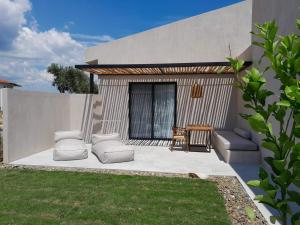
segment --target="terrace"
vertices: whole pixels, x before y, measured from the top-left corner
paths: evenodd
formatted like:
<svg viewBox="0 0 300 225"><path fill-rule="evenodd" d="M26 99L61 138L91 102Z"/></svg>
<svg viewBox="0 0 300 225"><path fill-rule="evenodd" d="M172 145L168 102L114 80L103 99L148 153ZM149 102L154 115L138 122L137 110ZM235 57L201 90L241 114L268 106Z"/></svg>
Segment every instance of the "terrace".
<svg viewBox="0 0 300 225"><path fill-rule="evenodd" d="M78 168L101 169L123 170L147 172L176 173L186 174L189 173L195 173L200 177L206 178L209 175L236 176L237 174L232 166L226 163L221 159L219 157L213 149L210 153L194 152L175 151L171 152L168 147L162 146L151 146L143 145L145 146L132 145L135 151L135 160L130 162L107 164L100 163L96 156L92 154L89 146L89 156L87 159L71 161L53 161L53 149L46 150L18 160L11 162L11 164L16 165L48 166L55 167L73 167ZM252 172L256 175L256 169ZM254 166L248 165L251 168L255 168Z"/></svg>
<svg viewBox="0 0 300 225"><path fill-rule="evenodd" d="M53 161L54 132L58 130L66 130L79 129L84 132L84 138L88 144L93 133L101 133L105 129L110 128L111 130L105 132L116 132L123 126L110 126L106 123L114 124L109 121L103 120L102 108L103 106L103 100L100 95L58 94L42 93L14 90L3 90L4 128L4 162L15 167L44 169L47 168L52 168L56 170L93 171L120 172L124 173L165 175L180 176L191 173L196 175L200 178L206 179L213 176L226 176L237 177L243 187L252 199L255 193L245 184L249 180L257 177L258 166L255 164L229 164L223 161L223 158L213 149L209 152L198 152L199 148L192 147L190 152L184 151L180 148L171 152L169 148L170 141L154 140L124 140L125 143L133 148L135 153L135 161L110 164L102 164L95 155L91 153L91 145L89 144L88 159L69 161ZM270 213L262 204L256 204L265 217L269 217Z"/></svg>
<svg viewBox="0 0 300 225"><path fill-rule="evenodd" d="M150 182L163 186L157 186L168 198L158 198L157 201L165 201L177 210L181 208L179 202L189 202L196 204L188 197L207 192L206 182L223 177L237 179L244 195L251 203L257 190L251 189L246 185L246 181L257 178L260 159L269 154L265 149L258 147L252 164L246 163L253 149L227 149L222 152L219 145L214 143L213 148L206 152L194 146L188 153L182 149L169 150L172 137L172 127L210 126L215 131L233 132L234 128L250 129L238 115L246 112L241 94L233 85L235 80L232 67L224 60L230 55L244 59L246 63L244 69L251 65L251 61L257 61L261 53L251 45L252 38L249 32L254 26L254 22L264 22L272 17L265 12L266 7L257 6L263 1L244 1L232 6L127 37L113 42L89 48L86 52L86 64L75 66L90 75L90 91L93 92L95 76L98 81L99 94L64 94L43 93L4 89L1 95L1 104L3 104L3 161L9 167L43 170L64 170L121 174L195 177L204 179L195 181L196 186L191 186L191 179L173 181L155 178L142 178L141 182L149 183L142 190L156 189ZM110 180L115 182L97 182L99 177L93 175L82 183L76 179L77 173L69 173L58 172L50 173L28 171L33 174L49 177L49 183L53 184L58 179L59 186L54 185L49 193L52 194L66 185L62 177L65 176L80 187L92 188L92 195L103 195L97 191L99 187L105 186L104 193L109 192L109 196L117 195L122 201L135 202L128 196L138 192L140 202L132 208L137 212L140 204L144 207L145 196L136 187L140 180L138 176L134 176L133 192L120 195L112 190L118 184L115 180L124 179L117 176L101 176L105 181ZM101 162L92 152L92 134L103 134L119 133L123 144L134 152L134 160L129 162L106 164ZM77 130L82 131L84 143L88 146L87 158L80 160L60 161L54 160L53 153L55 149L55 132ZM17 187L20 200L23 193L19 189L25 182L21 171L4 171L3 180L9 183L5 188L9 191L9 187ZM68 187L62 196L57 195L52 203L60 202L67 196L72 200L69 204L76 208L76 195L67 195L78 190L77 186L73 189ZM164 213L168 222L172 216L164 203L158 207L153 215L158 218ZM189 141L195 144L203 144L208 137L200 132L191 135ZM26 187L26 192L32 199L31 187L36 187L39 192L41 183L29 175L32 185ZM125 214L118 206L119 201L114 201L113 207L117 208L115 212L109 203L104 205L114 215ZM254 203L266 219L273 214L263 204ZM122 190L130 188L130 177L126 177L118 187ZM257 148L260 143L260 136L251 131L251 140ZM226 184L218 191L232 193L236 188ZM282 15L283 6L273 2L276 14ZM228 154L229 150L234 156L241 163L232 163ZM207 199L202 194L197 203L205 206ZM185 185L191 190L187 195L178 197L178 192L186 192ZM84 188L81 192L88 197L88 203L94 200ZM204 209L198 218L205 218L206 211ZM18 174L16 180L9 179L11 173L14 178L14 173ZM187 213L190 224L196 222ZM55 212L51 217L57 217L60 212ZM236 210L238 215L245 207ZM149 193L152 197L161 193ZM177 217L187 219L181 213ZM181 188L176 190L176 181ZM219 195L213 192L216 201ZM190 213L197 209L190 207ZM228 196L233 198L234 205L236 196ZM292 9L284 8L287 13ZM165 183L172 184L171 189ZM87 172L79 175L84 177Z"/></svg>
<svg viewBox="0 0 300 225"><path fill-rule="evenodd" d="M42 93L27 92L12 90L3 90L4 116L4 161L14 166L29 168L50 168L90 171L114 171L156 174L171 174L178 176L185 174L196 174L199 178L206 179L213 176L227 176L236 177L250 197L254 198L254 192L245 184L248 180L256 178L258 169L257 164L227 164L218 152L212 149L208 152L203 152L194 146L189 153L182 150L169 151L170 141L164 140L170 138L171 126L178 124L183 126L189 123L210 123L214 127L221 129L229 129L233 127L233 117L235 93L232 87L233 78L232 69L227 62L216 62L214 63L152 64L111 65L80 65L76 67L90 72L91 81L95 79L93 77L96 73L104 83L100 84L100 95L69 95ZM134 161L121 163L105 164L100 163L98 159L91 151L91 145L88 144L88 159L69 161L53 161L54 132L60 130L71 130L77 129L83 132L85 142L90 143L92 134L99 134L117 132L121 134L124 142L134 150ZM138 128L134 133L134 126L130 127L133 122L140 123L139 127L145 127L148 123L143 120L137 120L139 113L132 114L126 110L132 101L132 94L128 96L128 80L134 84L142 79L144 84L158 80L163 84L172 82L179 84L173 114L171 109L163 109L170 115L174 115L173 120L168 120L168 125L163 121L159 131L156 135L167 135L153 137L154 131L151 132L151 136L143 129ZM204 95L199 99L192 99L190 94L195 80L204 88ZM217 101L212 109L208 110L201 102L207 102L212 98L223 98ZM202 134L192 135L192 142L202 142L207 138ZM256 204L266 218L272 214L262 205ZM189 112L186 107L197 110L195 106L199 106L200 111ZM124 83L121 88L115 81ZM151 127L161 125L154 122ZM149 112L143 111L139 114L144 115ZM194 116L201 112L202 116ZM94 85L91 83L91 93ZM246 66L252 64L247 61ZM129 78L132 74L136 78ZM138 98L144 98L140 94ZM27 119L23 120L25 114ZM185 82L190 79L190 83ZM182 80L181 76L185 76ZM185 108L183 104L187 104Z"/></svg>

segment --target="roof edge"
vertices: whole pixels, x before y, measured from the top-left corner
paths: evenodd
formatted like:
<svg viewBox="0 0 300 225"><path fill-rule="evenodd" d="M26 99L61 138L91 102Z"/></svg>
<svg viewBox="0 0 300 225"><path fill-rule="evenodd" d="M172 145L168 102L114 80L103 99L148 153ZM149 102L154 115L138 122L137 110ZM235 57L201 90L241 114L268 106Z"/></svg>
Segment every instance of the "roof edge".
<svg viewBox="0 0 300 225"><path fill-rule="evenodd" d="M87 64L75 65L75 68L79 69L94 68L142 68L150 68L169 67L184 67L203 66L231 66L230 62L224 62L201 62L181 63L171 63L151 64ZM245 61L244 66L247 67L251 65L253 61Z"/></svg>

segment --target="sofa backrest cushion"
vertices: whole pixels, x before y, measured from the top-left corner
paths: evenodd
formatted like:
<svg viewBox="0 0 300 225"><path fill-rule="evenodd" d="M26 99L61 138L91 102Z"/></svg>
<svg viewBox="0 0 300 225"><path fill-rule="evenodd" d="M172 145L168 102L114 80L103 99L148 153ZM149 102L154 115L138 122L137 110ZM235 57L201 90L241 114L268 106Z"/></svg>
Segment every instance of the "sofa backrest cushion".
<svg viewBox="0 0 300 225"><path fill-rule="evenodd" d="M240 136L247 139L251 139L251 132L249 131L238 128L234 128L233 132L234 130L234 134L235 133Z"/></svg>
<svg viewBox="0 0 300 225"><path fill-rule="evenodd" d="M236 151L254 151L258 150L257 146L254 142L250 140L240 136L235 133L236 132L230 131L215 131L214 134L214 144L217 149L221 149L220 148L227 150Z"/></svg>

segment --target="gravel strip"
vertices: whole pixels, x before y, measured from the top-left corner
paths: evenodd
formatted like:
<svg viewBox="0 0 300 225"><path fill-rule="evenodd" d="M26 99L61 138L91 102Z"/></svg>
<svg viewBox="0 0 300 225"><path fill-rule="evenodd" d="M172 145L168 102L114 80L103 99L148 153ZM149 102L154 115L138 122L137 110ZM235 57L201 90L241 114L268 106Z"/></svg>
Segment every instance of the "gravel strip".
<svg viewBox="0 0 300 225"><path fill-rule="evenodd" d="M232 225L263 225L268 224L264 217L262 215L241 184L237 178L232 176L209 176L208 180L212 181L217 185L219 192L223 197L225 201L226 210L230 216L232 221ZM152 176L179 177L192 179L200 179L197 175L193 173L163 173L159 172L137 171L102 169L75 168L67 167L60 167L38 166L18 165L0 164L0 169L29 169L51 171L66 171L81 172L104 173L120 175L129 175ZM250 221L245 211L246 207L252 208L256 216L254 221Z"/></svg>
<svg viewBox="0 0 300 225"><path fill-rule="evenodd" d="M218 187L219 192L223 197L225 201L225 204L227 211L231 217L233 225L261 225L268 224L266 220L256 206L252 200L246 192L242 185L236 177L230 176L210 176L208 180L210 180L216 183ZM254 221L250 221L245 211L246 207L250 208L254 211L255 215Z"/></svg>

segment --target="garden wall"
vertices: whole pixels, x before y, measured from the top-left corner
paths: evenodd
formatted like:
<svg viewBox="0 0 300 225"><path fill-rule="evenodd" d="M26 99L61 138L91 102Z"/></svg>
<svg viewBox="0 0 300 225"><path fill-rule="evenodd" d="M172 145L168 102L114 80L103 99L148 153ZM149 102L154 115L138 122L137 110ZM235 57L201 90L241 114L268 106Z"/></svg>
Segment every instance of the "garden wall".
<svg viewBox="0 0 300 225"><path fill-rule="evenodd" d="M53 147L54 143L54 131L61 130L80 129L84 131L85 137L88 140L93 127L92 125L88 126L88 121L93 120L93 103L95 99L99 99L99 95L70 94L65 94L23 91L8 89L3 89L3 118L4 122L3 131L3 159L5 164L30 155Z"/></svg>

